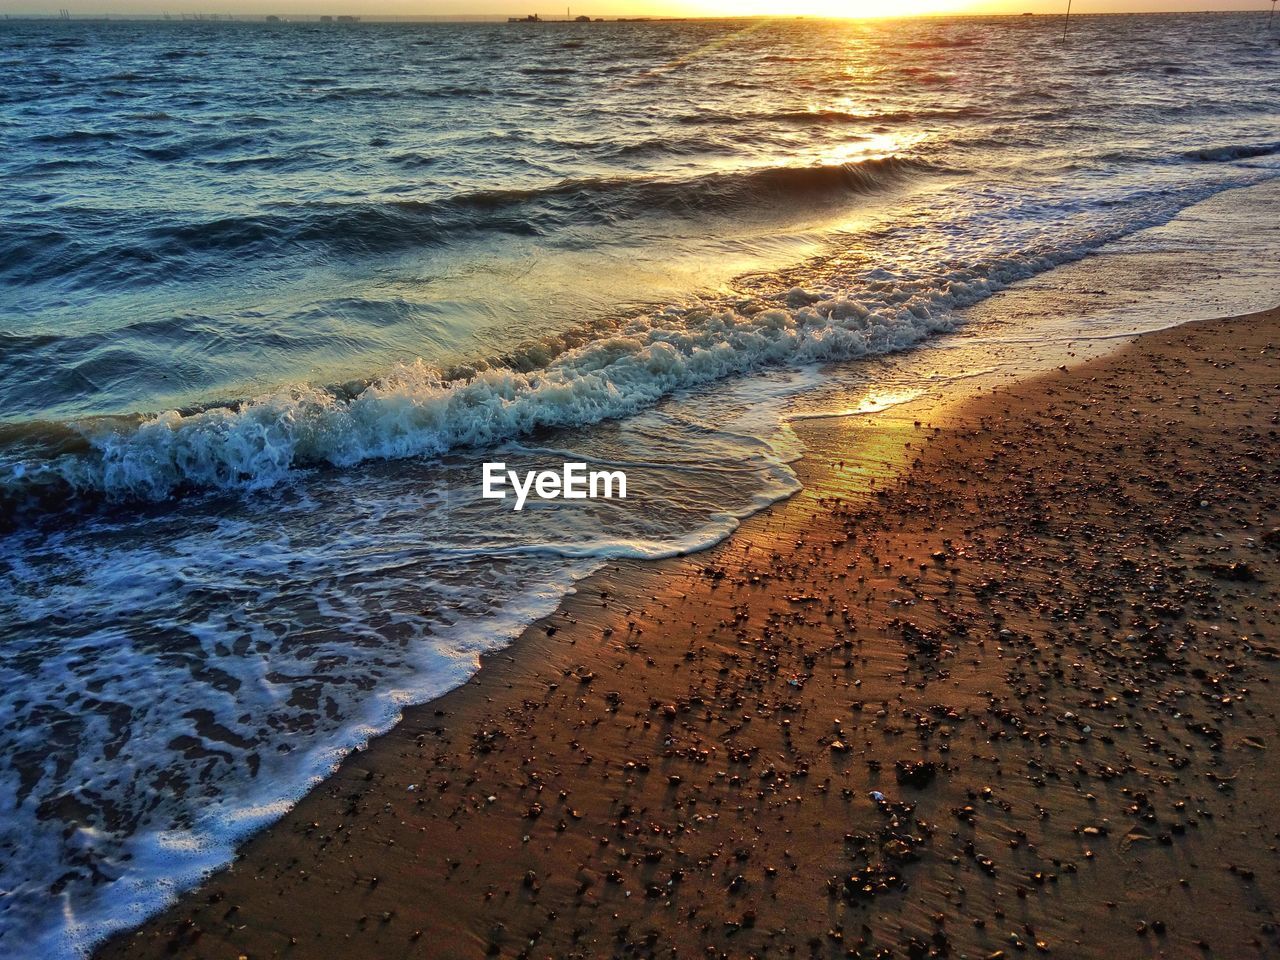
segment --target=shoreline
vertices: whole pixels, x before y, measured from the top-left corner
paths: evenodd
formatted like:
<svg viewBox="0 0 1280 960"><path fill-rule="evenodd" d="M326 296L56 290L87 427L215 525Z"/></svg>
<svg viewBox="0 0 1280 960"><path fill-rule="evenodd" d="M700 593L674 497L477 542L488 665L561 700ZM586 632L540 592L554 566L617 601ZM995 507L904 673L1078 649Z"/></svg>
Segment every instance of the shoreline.
<svg viewBox="0 0 1280 960"><path fill-rule="evenodd" d="M110 939L96 956L382 956L815 955L978 955L1043 946L1068 957L1179 950L1238 957L1275 949L1275 834L1263 817L1280 775L1263 769L1278 704L1266 685L1275 671L1274 548L1261 541L1275 525L1275 346L1280 310L1159 330L1093 362L1016 382L918 421L911 403L877 416L794 421L809 451L796 466L805 489L746 520L726 541L702 553L662 561L610 563L455 691L416 708L242 849L235 862L136 931ZM1169 444L1204 453L1185 462Z"/></svg>

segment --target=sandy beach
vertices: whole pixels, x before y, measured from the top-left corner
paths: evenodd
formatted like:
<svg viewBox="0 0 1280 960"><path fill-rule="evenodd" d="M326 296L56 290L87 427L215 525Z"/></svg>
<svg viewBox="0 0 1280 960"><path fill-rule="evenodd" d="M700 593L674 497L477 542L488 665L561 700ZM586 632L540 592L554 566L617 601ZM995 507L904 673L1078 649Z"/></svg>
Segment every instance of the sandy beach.
<svg viewBox="0 0 1280 960"><path fill-rule="evenodd" d="M802 493L750 519L720 547L672 561L610 565L458 690L416 709L244 849L235 863L138 931L106 943L98 958L155 957L950 957L1254 957L1280 952L1277 930L1277 657L1277 431L1280 310L1149 333L1107 356L922 414L910 404L883 415L803 421Z"/></svg>

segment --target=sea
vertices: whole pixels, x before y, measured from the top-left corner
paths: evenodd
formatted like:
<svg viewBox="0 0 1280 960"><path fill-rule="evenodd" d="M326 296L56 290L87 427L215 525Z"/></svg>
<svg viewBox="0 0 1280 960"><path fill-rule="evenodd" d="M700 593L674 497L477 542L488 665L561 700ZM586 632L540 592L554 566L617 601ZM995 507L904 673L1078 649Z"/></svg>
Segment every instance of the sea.
<svg viewBox="0 0 1280 960"><path fill-rule="evenodd" d="M0 955L63 959L139 922L230 859L241 840L277 819L351 751L395 724L403 709L453 689L605 562L673 556L717 544L747 516L797 491L795 416L862 413L979 372L998 349L1106 337L1192 318L1177 311L1213 301L1243 262L1276 262L1280 164L1280 45L1257 13L1071 17L1047 17L559 23L378 23L32 20L0 21ZM479 495L481 462L552 469L567 459L628 473L627 499L532 502L521 512ZM1066 264L1130 263L1123 311L1085 284L1066 307L978 321L992 296L1051 287ZM830 406L853 383L871 405ZM1240 308L1272 306L1241 280Z"/></svg>

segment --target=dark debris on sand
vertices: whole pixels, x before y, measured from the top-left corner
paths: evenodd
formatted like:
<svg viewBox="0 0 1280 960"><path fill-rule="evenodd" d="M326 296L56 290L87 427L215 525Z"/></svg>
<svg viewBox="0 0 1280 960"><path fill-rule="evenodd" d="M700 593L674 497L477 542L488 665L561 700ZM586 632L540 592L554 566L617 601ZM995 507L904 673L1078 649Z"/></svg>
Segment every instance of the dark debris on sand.
<svg viewBox="0 0 1280 960"><path fill-rule="evenodd" d="M1280 953L1276 742L1278 416L1277 314L1152 334L1110 358L984 396L937 425L816 421L806 432L805 490L709 553L652 567L618 566L590 581L548 623L487 664L475 682L408 717L247 849L236 865L140 931L109 944L102 957L729 957L1267 957ZM851 460L871 446L901 450L905 472L866 496L847 480Z"/></svg>

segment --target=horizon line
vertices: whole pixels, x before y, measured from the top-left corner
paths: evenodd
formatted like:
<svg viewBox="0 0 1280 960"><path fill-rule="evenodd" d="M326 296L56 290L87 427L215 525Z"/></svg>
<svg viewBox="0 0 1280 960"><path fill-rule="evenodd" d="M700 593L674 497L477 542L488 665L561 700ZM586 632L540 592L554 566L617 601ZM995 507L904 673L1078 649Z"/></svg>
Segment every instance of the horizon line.
<svg viewBox="0 0 1280 960"><path fill-rule="evenodd" d="M305 23L322 22L348 26L358 23L460 22L508 22L508 18L521 16L517 13L436 14L398 15L393 14L249 13L190 12L184 13L135 13L101 12L70 13L60 10L53 12L2 13L0 18L7 21L46 20L57 22L83 21L236 22ZM687 15L616 14L590 18L591 22L661 22L765 20L809 20L816 21L968 18L975 19L991 19L1037 17L1063 17L1061 12L1027 12L993 13L953 11L900 14L847 16L791 14ZM1073 12L1073 17L1224 15L1246 13L1267 14L1267 8L1228 8ZM581 22L569 16L553 15L533 22L548 24Z"/></svg>

